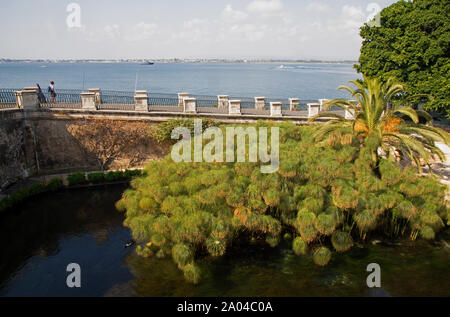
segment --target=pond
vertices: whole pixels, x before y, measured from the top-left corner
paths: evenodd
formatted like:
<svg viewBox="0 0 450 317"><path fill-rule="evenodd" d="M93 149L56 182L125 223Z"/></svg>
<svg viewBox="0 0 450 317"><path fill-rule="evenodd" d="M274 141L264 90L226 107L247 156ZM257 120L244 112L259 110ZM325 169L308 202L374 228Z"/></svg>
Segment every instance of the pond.
<svg viewBox="0 0 450 317"><path fill-rule="evenodd" d="M125 187L118 185L93 188L69 190L37 197L13 211L0 215L0 255L0 296L450 296L450 232L448 228L436 237L435 242L417 241L413 244L407 240L360 244L343 254L334 254L328 266L322 268L314 264L310 256L296 257L291 250L290 243L285 241L275 248L260 244L241 246L235 245L227 255L219 259L204 259L200 263L204 277L198 285L193 285L185 281L182 273L171 259L146 259L136 255L135 246L125 247L131 238L130 230L122 226L124 216L115 209L114 204L120 197ZM366 284L366 268L369 263L378 263L381 268L381 288L369 289ZM78 263L81 268L81 288L70 288L66 286L66 268L69 263Z"/></svg>

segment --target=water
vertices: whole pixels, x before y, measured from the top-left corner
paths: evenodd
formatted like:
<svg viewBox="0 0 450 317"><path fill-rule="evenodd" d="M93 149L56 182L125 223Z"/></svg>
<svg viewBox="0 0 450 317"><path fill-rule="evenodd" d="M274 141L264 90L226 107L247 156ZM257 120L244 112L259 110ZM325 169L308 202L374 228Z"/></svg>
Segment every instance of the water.
<svg viewBox="0 0 450 317"><path fill-rule="evenodd" d="M142 65L134 63L0 63L0 88L22 88L40 83L41 87L46 89L50 80L56 81L56 88L76 89L99 88L106 90L116 90L133 91L137 88L157 93L169 93L188 92L192 94L209 95L227 94L231 96L244 97L264 96L272 98L286 98L295 97L305 100L325 98L349 97L346 93L337 91L337 87L345 84L360 77L355 71L351 64L287 64L199 63L156 63L152 66Z"/></svg>
<svg viewBox="0 0 450 317"><path fill-rule="evenodd" d="M363 247L354 247L351 251L341 254L333 254L333 258L329 265L323 268L316 266L310 256L297 257L291 251L288 243L284 242L278 247L273 249L265 245L235 246L228 255L216 260L204 259L200 264L205 276L200 284L195 286L186 282L182 273L170 259L147 259L137 256L133 247L125 248L125 244L131 237L129 230L122 226L123 216L115 210L114 203L120 196L125 187L120 185L67 191L55 194L46 194L29 202L11 213L0 215L0 256L0 296L7 296L450 296L450 274L447 267L450 262L450 249L443 246L442 240L450 242L450 231L442 232L435 242L418 241L414 243L399 240L400 245L367 244ZM373 262L380 264L382 289L367 289L366 284L366 266ZM66 266L73 262L80 264L82 288L71 288L66 287Z"/></svg>

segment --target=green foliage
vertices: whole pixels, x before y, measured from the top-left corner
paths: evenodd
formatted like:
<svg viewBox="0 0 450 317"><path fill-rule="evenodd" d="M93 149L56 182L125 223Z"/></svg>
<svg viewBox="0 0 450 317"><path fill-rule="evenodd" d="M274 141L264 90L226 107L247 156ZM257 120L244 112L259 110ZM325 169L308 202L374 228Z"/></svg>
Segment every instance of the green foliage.
<svg viewBox="0 0 450 317"><path fill-rule="evenodd" d="M303 255L307 253L308 247L307 243L300 237L296 237L293 241L293 250L296 255Z"/></svg>
<svg viewBox="0 0 450 317"><path fill-rule="evenodd" d="M45 185L49 191L55 192L56 191L61 190L59 189L63 188L63 183L62 179L58 178L53 178L49 180Z"/></svg>
<svg viewBox="0 0 450 317"><path fill-rule="evenodd" d="M331 240L332 244L336 251L340 252L344 252L350 249L353 245L353 241L351 235L347 232L346 232L338 230L332 234Z"/></svg>
<svg viewBox="0 0 450 317"><path fill-rule="evenodd" d="M201 274L201 270L200 269L196 264L192 263L188 264L183 268L185 278L189 281L195 284L196 284L199 282Z"/></svg>
<svg viewBox="0 0 450 317"><path fill-rule="evenodd" d="M69 186L73 186L83 184L86 182L85 174L82 172L76 172L78 173L74 173L67 176L67 179Z"/></svg>
<svg viewBox="0 0 450 317"><path fill-rule="evenodd" d="M316 143L314 136L320 127L314 126L301 126L285 123L280 125L280 160L289 159L293 165L288 168L296 171L295 176L286 169L281 173L261 174L260 163L174 163L169 156L161 162L152 162L146 167L145 175L133 179L130 189L126 190L116 205L118 209L126 211L125 225L131 228L134 239L141 243L151 242L151 251L157 258L171 254L174 261L184 272L187 280L199 282L200 268L194 263L206 256L217 257L224 255L236 240L248 238L250 244L262 239L274 248L285 234L295 237L292 247L296 254L303 254L319 245L331 246L340 253L352 248L353 242L374 230L393 236L407 236L422 229L428 227L437 233L447 220L448 210L444 204L445 188L431 177L420 177L409 169L403 169L396 164L381 158L378 169L372 167L371 158L365 160L364 146L341 135L346 140L335 139L333 147L326 143ZM325 265L331 259L331 251L325 247L316 250L314 258L319 265ZM272 126L272 123L259 123L255 126ZM367 147L373 146L368 142Z"/></svg>
<svg viewBox="0 0 450 317"><path fill-rule="evenodd" d="M450 111L448 93L450 83L449 36L450 22L449 18L450 10L450 5L449 1L423 0L399 1L381 11L381 27L362 26L360 34L363 39L359 64L355 66L358 71L369 77L380 77L386 82L390 77L394 77L403 82L408 86L409 95L427 94L432 98L414 98L411 102L418 103L424 102L424 109L445 111L450 118Z"/></svg>
<svg viewBox="0 0 450 317"><path fill-rule="evenodd" d="M187 245L182 243L177 243L179 244L174 245L172 249L172 255L174 260L179 266L180 267L184 267L189 263L193 261L193 253L191 249Z"/></svg>
<svg viewBox="0 0 450 317"><path fill-rule="evenodd" d="M313 262L320 266L326 266L329 262L331 259L331 251L326 247L320 247L314 251L313 256Z"/></svg>
<svg viewBox="0 0 450 317"><path fill-rule="evenodd" d="M151 132L151 136L155 138L159 143L168 142L173 142L171 135L173 129L180 127L185 127L189 129L192 136L194 132L194 119L179 119L175 119L160 123ZM206 118L202 118L202 132L208 128L215 126L219 126L218 122L214 120Z"/></svg>
<svg viewBox="0 0 450 317"><path fill-rule="evenodd" d="M102 172L97 172L95 173L91 173L87 174L87 178L90 183L94 184L98 184L104 182L105 178L105 174Z"/></svg>
<svg viewBox="0 0 450 317"><path fill-rule="evenodd" d="M442 142L448 145L450 141L449 134L441 129L430 126L431 117L422 111L416 111L402 102L397 105L392 104L395 97L405 95L405 86L392 77L384 84L380 78L364 77L364 82L356 81L350 81L356 87L342 86L338 88L348 91L356 101L343 99L330 100L324 104L324 110L328 110L332 105L350 111L355 119L349 120L342 116L334 113L321 113L309 119L310 122L320 117L331 117L336 119L329 121L320 127L314 135L315 139L335 148L345 143L345 147L354 142L344 142L348 137L357 140L361 145L358 166L366 166L366 168L376 169L382 156L380 149L388 159L395 160L397 154L401 153L412 161L421 172L420 158L428 165L431 157L435 154L441 161L445 161L445 157L442 151L436 146L435 142ZM382 186L382 184L369 177L365 178L364 187L371 186ZM420 117L424 120L426 124L420 123ZM405 186L404 190L412 190Z"/></svg>
<svg viewBox="0 0 450 317"><path fill-rule="evenodd" d="M121 181L126 179L125 173L122 171L110 171L104 175L104 178L106 182L112 182Z"/></svg>

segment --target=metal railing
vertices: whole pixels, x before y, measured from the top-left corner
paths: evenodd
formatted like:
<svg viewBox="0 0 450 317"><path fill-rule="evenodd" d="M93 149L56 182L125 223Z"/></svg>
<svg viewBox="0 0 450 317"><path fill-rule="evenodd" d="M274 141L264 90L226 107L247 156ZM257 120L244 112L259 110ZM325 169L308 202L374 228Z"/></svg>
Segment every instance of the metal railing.
<svg viewBox="0 0 450 317"><path fill-rule="evenodd" d="M264 109L255 109L255 97L241 97L229 96L227 100L240 100L240 109L242 114L268 116L270 115L270 102L281 102L282 106L281 109L283 116L308 116L308 103L318 103L318 100L299 100L298 108L290 110L290 101L286 98L265 98ZM95 108L92 104L85 109L132 111L143 110L135 105L135 92L128 91L100 90L100 98L96 97L90 102L95 103ZM56 96L52 102L51 94L46 90L42 90L42 94L38 94L38 100L41 108L46 108L79 109L83 108L81 95L83 91L74 89L56 89ZM179 105L179 99L178 94L160 93L155 93L151 92L147 94L147 110L151 112L184 112L184 107ZM198 95L193 94L188 97L196 99L196 110L198 113L211 114L228 114L228 107L222 108L218 108L218 96ZM15 92L22 89L0 88L0 109L18 108ZM344 112L338 108L332 107L330 110L334 112Z"/></svg>
<svg viewBox="0 0 450 317"><path fill-rule="evenodd" d="M134 104L134 92L124 91L102 90L100 92L101 99L101 103L104 104Z"/></svg>
<svg viewBox="0 0 450 317"><path fill-rule="evenodd" d="M177 94L173 94L153 93L149 93L148 96L148 102L149 106L163 106L178 107L178 96Z"/></svg>
<svg viewBox="0 0 450 317"><path fill-rule="evenodd" d="M0 88L0 109L17 108L16 102L16 98L14 92L18 89Z"/></svg>
<svg viewBox="0 0 450 317"><path fill-rule="evenodd" d="M55 89L56 97L52 100L51 93L43 89L40 97L38 93L38 100L42 108L73 108L78 109L76 108L81 108L81 95L82 91L73 89Z"/></svg>

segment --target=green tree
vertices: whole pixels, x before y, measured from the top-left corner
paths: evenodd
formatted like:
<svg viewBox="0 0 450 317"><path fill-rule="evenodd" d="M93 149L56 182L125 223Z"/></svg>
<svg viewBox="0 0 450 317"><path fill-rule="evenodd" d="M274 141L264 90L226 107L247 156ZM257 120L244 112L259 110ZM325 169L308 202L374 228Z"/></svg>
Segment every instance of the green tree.
<svg viewBox="0 0 450 317"><path fill-rule="evenodd" d="M418 97L413 100L415 105L423 104L425 110L435 110L448 113L446 117L450 117L450 111L448 93L450 86L450 67L449 56L450 48L449 44L450 40L450 2L446 0L422 0L406 1L399 1L384 9L381 13L381 27L372 27L366 24L361 29L360 34L363 40L359 61L359 65L355 65L356 70L370 78L379 77L385 82L392 77L407 85L408 91L411 95L428 95L428 98Z"/></svg>
<svg viewBox="0 0 450 317"><path fill-rule="evenodd" d="M449 136L445 131L431 126L419 123L419 117L423 117L428 123L432 119L425 111L417 111L408 106L398 105L389 106L392 98L404 94L405 87L392 78L383 84L381 80L365 78L363 83L356 81L350 81L357 87L342 86L338 88L348 91L357 101L342 99L330 100L323 105L325 111L334 106L349 110L354 116L354 120L348 120L339 115L328 113L322 113L310 118L310 122L319 117L333 117L337 120L331 120L318 129L314 136L318 140L327 137L330 133L335 131L352 133L365 145L374 165L378 166L379 157L377 149L382 148L389 158L393 159L396 151L400 151L408 156L420 168L420 157L428 164L431 155L435 154L444 162L445 157L441 150L435 146L435 141L449 143Z"/></svg>

